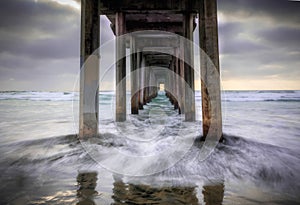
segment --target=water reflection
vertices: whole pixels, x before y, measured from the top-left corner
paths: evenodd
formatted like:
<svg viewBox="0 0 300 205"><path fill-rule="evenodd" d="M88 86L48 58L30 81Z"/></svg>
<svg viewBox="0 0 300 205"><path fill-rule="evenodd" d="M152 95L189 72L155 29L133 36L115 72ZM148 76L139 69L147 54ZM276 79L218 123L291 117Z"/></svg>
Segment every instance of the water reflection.
<svg viewBox="0 0 300 205"><path fill-rule="evenodd" d="M219 183L207 184L203 185L202 190L203 198L202 200L201 193L198 193L199 199L197 197L197 186L153 186L142 184L124 183L121 177L114 176L113 191L112 197L113 201L110 205L135 204L154 204L167 205L171 204L178 205L187 205L185 204L194 205L202 204L209 205L220 205L223 203L224 191L224 183ZM78 202L77 205L96 205L94 198L98 193L95 189L97 185L97 172L85 172L83 173L79 173L77 177L78 186L77 195Z"/></svg>
<svg viewBox="0 0 300 205"><path fill-rule="evenodd" d="M85 173L79 173L77 177L78 186L77 195L79 202L78 201L77 205L95 205L94 199L93 199L96 194L97 196L97 191L95 191L95 190L97 183L97 173L95 172L87 172Z"/></svg>
<svg viewBox="0 0 300 205"><path fill-rule="evenodd" d="M195 189L196 187L179 186L177 187L153 187L148 185L134 184L128 183L130 184L126 184L121 180L119 179L114 182L113 195L112 197L114 201L113 205L128 204L159 204L163 205L176 204L185 204L194 205L199 204Z"/></svg>
<svg viewBox="0 0 300 205"><path fill-rule="evenodd" d="M154 187L144 184L140 184L124 183L121 178L114 177L115 181L114 182L113 195L112 197L114 201L113 205L130 204L159 204L163 205L174 204L186 204L193 205L197 204L214 205L220 205L223 203L224 193L224 183L220 182L211 184L206 184L202 186L203 201L200 202L197 196L197 186L172 186Z"/></svg>
<svg viewBox="0 0 300 205"><path fill-rule="evenodd" d="M223 201L224 195L224 184L222 183L215 183L217 184L205 185L204 184L203 189L202 191L204 198L204 203L207 205L221 205Z"/></svg>

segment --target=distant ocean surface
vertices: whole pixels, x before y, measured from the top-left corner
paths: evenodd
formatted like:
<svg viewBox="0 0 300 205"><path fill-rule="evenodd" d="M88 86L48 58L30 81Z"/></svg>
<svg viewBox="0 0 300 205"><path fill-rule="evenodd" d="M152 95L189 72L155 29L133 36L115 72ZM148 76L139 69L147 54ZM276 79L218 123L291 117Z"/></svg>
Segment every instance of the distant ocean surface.
<svg viewBox="0 0 300 205"><path fill-rule="evenodd" d="M226 142L217 146L211 156L204 161L197 161L197 144L193 145L176 165L162 172L143 177L131 177L112 173L93 160L76 139L78 128L78 92L59 92L1 91L0 96L0 204L190 204L300 204L300 91L222 91L223 129ZM161 129L161 136L152 149L157 150L156 144L161 149L170 144L175 136L174 131L181 129L182 124L193 131L187 137L197 137L201 135L201 93L196 91L196 122L188 126L182 122L183 118L176 111L162 92L139 112L141 117L127 116L137 127L127 127L126 133L120 136L115 129L114 117L114 92L100 92L99 108L100 112L99 133L103 136L102 143L97 145L100 150L107 150L120 145L126 152L134 153L151 149L147 147L137 147L129 143L130 139L141 138L143 134L134 132L138 127L144 129ZM156 119L156 112L164 112L163 119ZM127 114L130 112L129 100L130 96L128 92ZM137 169L143 168L144 165L137 165ZM128 139L122 139L125 134ZM161 122L163 127L158 126Z"/></svg>

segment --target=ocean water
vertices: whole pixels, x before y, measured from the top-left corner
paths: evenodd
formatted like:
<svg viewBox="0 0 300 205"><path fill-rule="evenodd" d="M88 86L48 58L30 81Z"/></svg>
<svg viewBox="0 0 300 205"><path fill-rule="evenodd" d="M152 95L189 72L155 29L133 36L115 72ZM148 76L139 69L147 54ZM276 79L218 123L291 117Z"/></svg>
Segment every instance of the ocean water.
<svg viewBox="0 0 300 205"><path fill-rule="evenodd" d="M197 140L201 135L201 93L196 92L197 121L193 123L184 122L184 117L179 115L162 92L140 111L140 116L128 115L127 123L114 123L114 92L100 92L100 115L99 128L100 136L91 142L79 142L76 135L78 126L78 93L66 92L0 92L0 204L210 204L300 204L300 91L227 91L222 93L222 102L224 142L217 145L213 152L204 160L198 156L203 144ZM124 160L118 154L129 157ZM172 153L164 156L166 150ZM127 173L135 174L140 176L132 176ZM145 172L146 176L138 175Z"/></svg>

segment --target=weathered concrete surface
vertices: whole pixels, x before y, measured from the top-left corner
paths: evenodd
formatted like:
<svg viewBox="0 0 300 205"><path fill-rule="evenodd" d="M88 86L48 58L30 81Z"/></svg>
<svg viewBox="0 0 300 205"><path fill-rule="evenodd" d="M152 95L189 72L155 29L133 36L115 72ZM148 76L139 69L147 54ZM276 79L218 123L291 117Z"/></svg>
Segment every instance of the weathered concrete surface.
<svg viewBox="0 0 300 205"><path fill-rule="evenodd" d="M125 32L126 31L125 22L125 14L121 12L117 12L116 15L116 36L120 38L116 38L116 121L118 122L122 122L126 120L126 78L125 80L126 74L126 43L125 39L121 37L121 38L118 36L122 36Z"/></svg>
<svg viewBox="0 0 300 205"><path fill-rule="evenodd" d="M130 59L131 67L131 72L130 76L131 84L131 114L138 114L139 107L139 103L138 82L138 77L139 79L137 67L138 68L137 62L138 64L137 57L138 55L136 51L135 38L134 36L131 36L130 43L130 48L131 56L130 54L131 60Z"/></svg>
<svg viewBox="0 0 300 205"><path fill-rule="evenodd" d="M204 52L200 51L201 61L201 83L202 105L203 131L203 140L207 136L209 132L212 137L221 136L222 134L222 121L220 87L220 76L219 59L218 36L217 13L217 7L216 0L203 0L199 12L199 31L200 47Z"/></svg>
<svg viewBox="0 0 300 205"><path fill-rule="evenodd" d="M188 41L185 42L184 58L185 62L184 71L184 78L186 82L185 89L185 120L188 121L195 121L195 108L194 77L194 63L193 40L193 31L194 19L194 15L190 13L188 13L184 15L184 36Z"/></svg>
<svg viewBox="0 0 300 205"><path fill-rule="evenodd" d="M98 105L99 69L99 61L98 54L91 56L91 55L100 45L100 41L99 37L100 33L100 23L98 5L98 1L88 0L81 0L82 7L81 14L81 41L80 62L81 66L80 81L80 95L79 128L79 138L84 139L98 134ZM88 60L87 64L83 64Z"/></svg>
<svg viewBox="0 0 300 205"><path fill-rule="evenodd" d="M213 136L219 136L222 132L222 124L220 90L219 65L218 37L216 0L168 0L164 1L156 0L152 1L126 0L121 1L117 0L82 0L81 60L81 65L93 51L99 47L99 12L108 16L112 23L112 30L118 36L134 31L149 29L162 30L181 35L192 41L195 24L195 14L199 13L199 24L200 46L211 59L212 63L206 58L205 54L201 53L201 73L202 77L201 86L202 97L203 131L204 138L208 135L209 131L213 131ZM132 55L132 71L141 66L159 67L167 69L171 68L175 75L164 76L166 89L171 101L180 112L185 114L186 121L195 121L195 113L194 79L193 60L194 55L192 44L180 42L176 36L168 35L162 38L154 35L140 35L134 43L130 46L132 50L140 50L140 54ZM80 137L96 135L98 131L98 86L99 66L95 65L91 70L82 72L81 76L80 101ZM116 39L116 121L122 122L126 120L126 53L126 49L130 44L124 39ZM143 68L131 80L132 90L140 90L131 96L132 114L137 114L139 109L157 95L157 89L153 84L157 83L158 76L152 73L151 69ZM174 53L169 56L163 56L153 53L153 48L159 50L172 49ZM184 60L177 60L178 56ZM180 78L174 77L177 73Z"/></svg>
<svg viewBox="0 0 300 205"><path fill-rule="evenodd" d="M180 58L179 65L180 85L180 100L181 104L180 109L181 114L184 114L185 112L185 80L184 73L185 67L184 58L184 54L185 50L184 43L183 39L180 39L179 56Z"/></svg>

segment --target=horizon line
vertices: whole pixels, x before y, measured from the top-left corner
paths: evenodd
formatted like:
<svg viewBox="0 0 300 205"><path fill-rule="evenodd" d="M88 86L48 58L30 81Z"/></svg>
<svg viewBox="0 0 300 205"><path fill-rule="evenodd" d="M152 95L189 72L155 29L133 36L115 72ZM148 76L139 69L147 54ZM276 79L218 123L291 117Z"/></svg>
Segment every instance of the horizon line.
<svg viewBox="0 0 300 205"><path fill-rule="evenodd" d="M221 91L300 91L300 89L221 89ZM0 92L80 92L77 90L78 91L70 90L0 90ZM99 90L99 92L113 92L116 90ZM194 91L196 92L197 91L202 91L198 89ZM130 92L130 90L126 90L126 92Z"/></svg>

